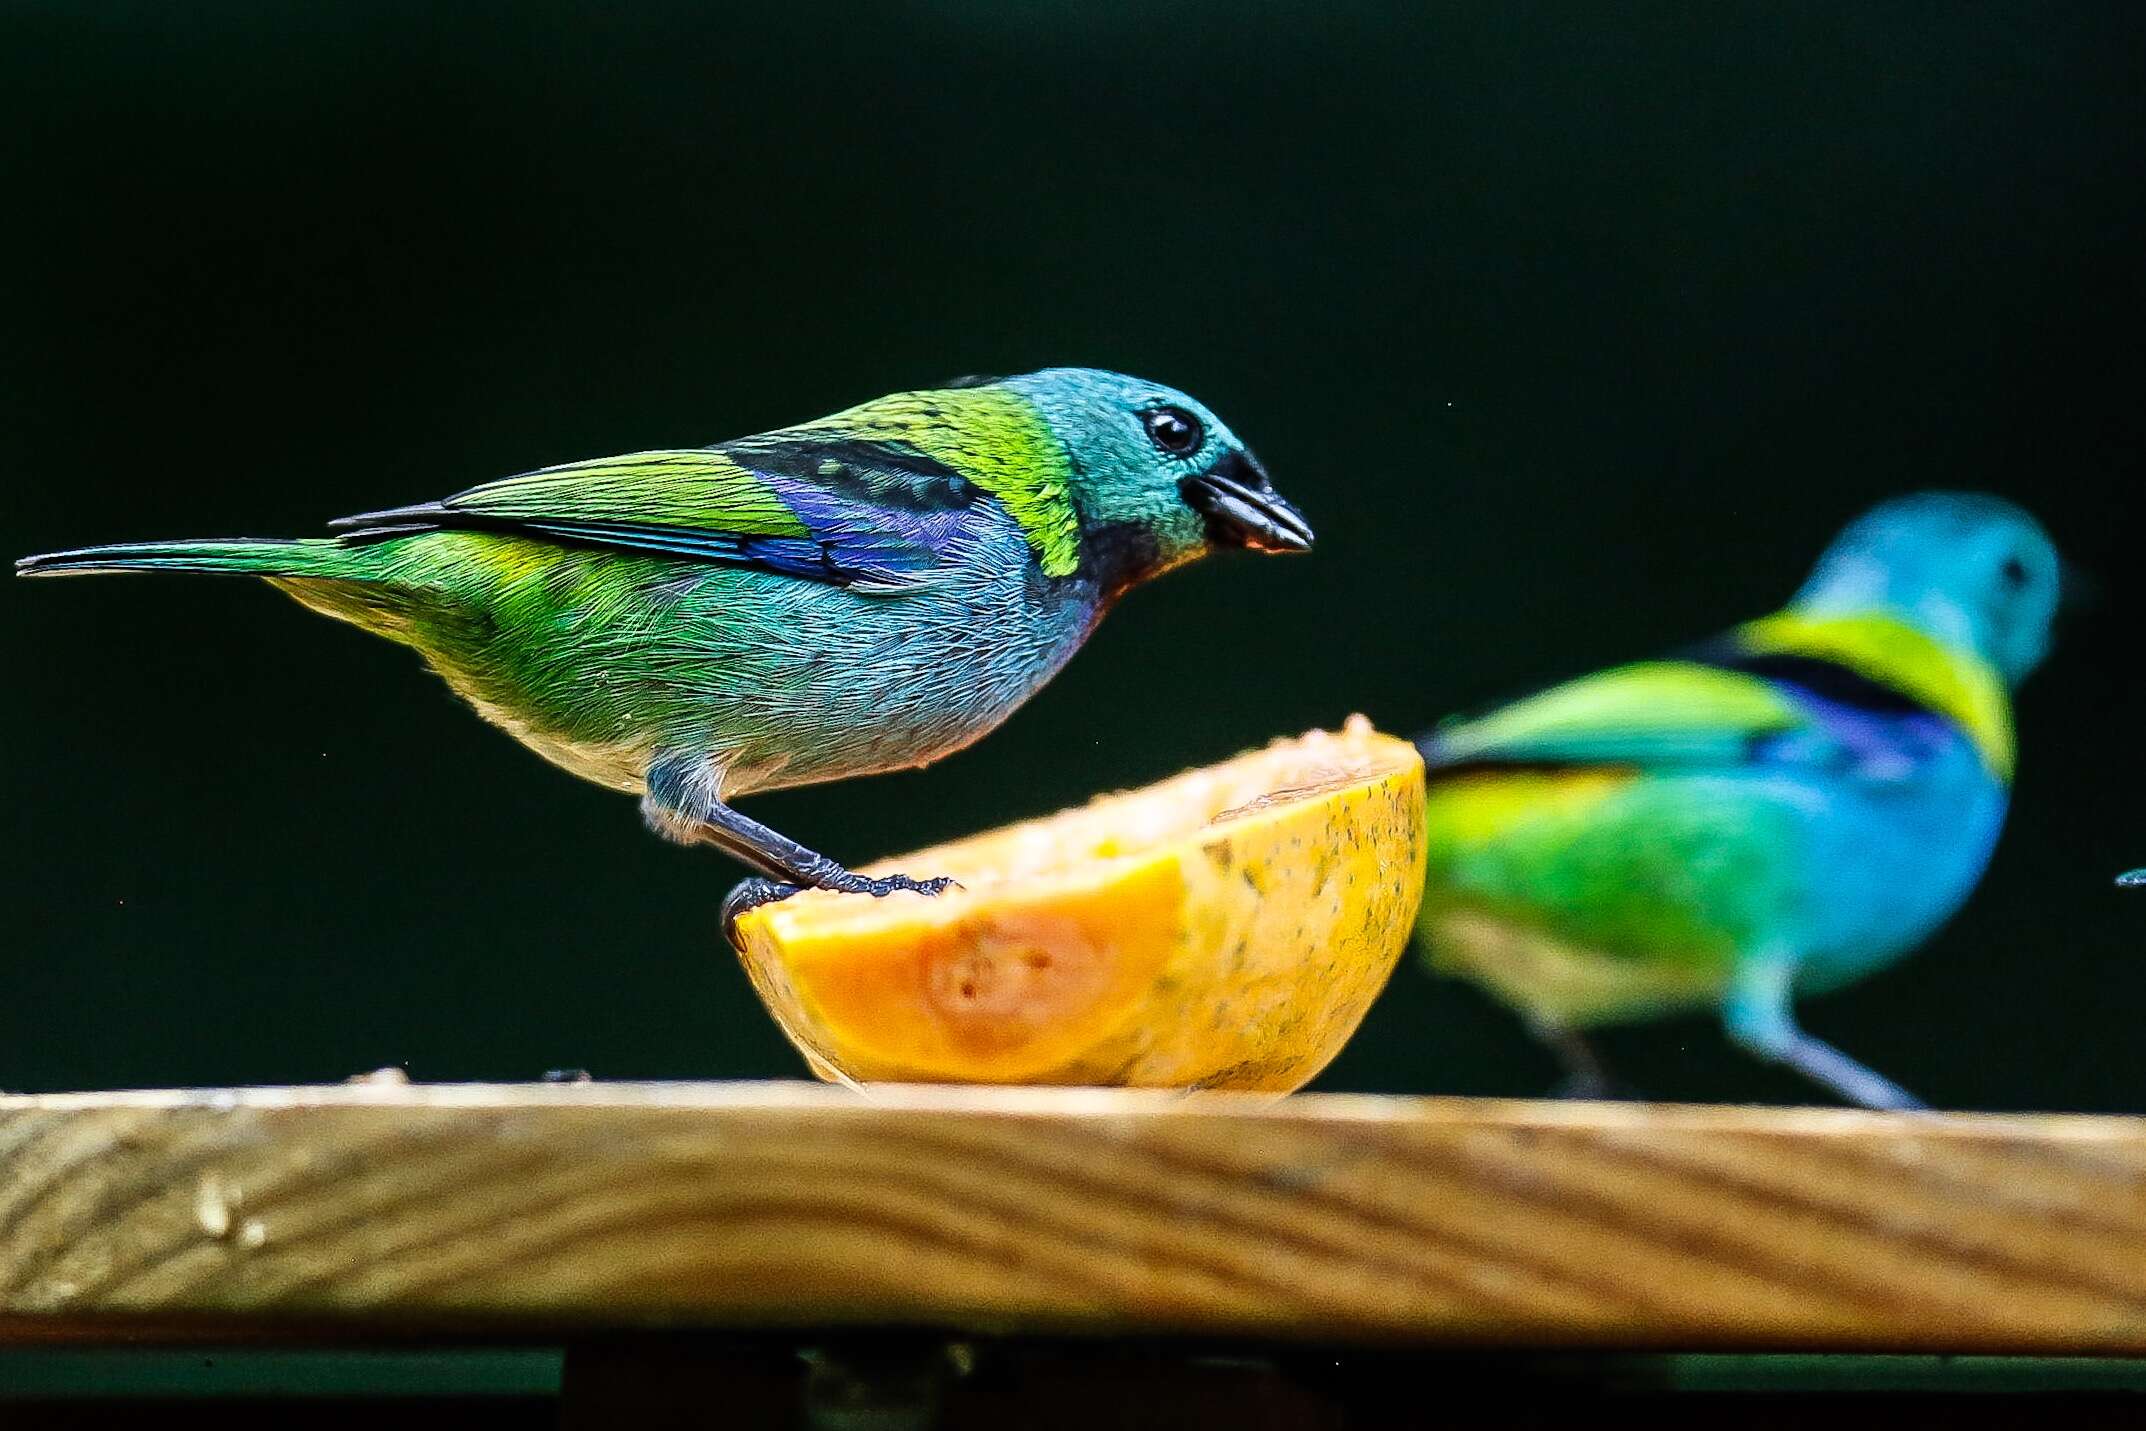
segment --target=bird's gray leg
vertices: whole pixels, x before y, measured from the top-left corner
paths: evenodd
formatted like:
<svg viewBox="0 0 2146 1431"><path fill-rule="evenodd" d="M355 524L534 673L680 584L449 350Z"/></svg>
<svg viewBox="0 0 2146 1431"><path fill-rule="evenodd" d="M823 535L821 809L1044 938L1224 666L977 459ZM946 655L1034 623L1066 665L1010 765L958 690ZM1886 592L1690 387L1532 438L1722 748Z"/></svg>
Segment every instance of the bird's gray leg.
<svg viewBox="0 0 2146 1431"><path fill-rule="evenodd" d="M1616 1096L1615 1084L1598 1053L1586 1038L1568 1025L1537 1016L1529 1021L1534 1035L1557 1060L1565 1075L1552 1092L1551 1097L1578 1100L1605 1100Z"/></svg>
<svg viewBox="0 0 2146 1431"><path fill-rule="evenodd" d="M880 896L905 891L936 895L954 886L948 878L920 880L901 875L874 878L861 875L729 807L720 799L718 778L704 760L664 758L650 765L642 805L644 817L654 832L680 843L703 843L715 846L766 878L746 880L725 901L723 920L728 933L738 914L810 887Z"/></svg>
<svg viewBox="0 0 2146 1431"><path fill-rule="evenodd" d="M1729 1037L1756 1057L1785 1065L1851 1103L1874 1109L1922 1110L1928 1106L1889 1079L1797 1027L1791 1005L1793 963L1782 958L1759 958L1740 964L1723 1005L1722 1018Z"/></svg>

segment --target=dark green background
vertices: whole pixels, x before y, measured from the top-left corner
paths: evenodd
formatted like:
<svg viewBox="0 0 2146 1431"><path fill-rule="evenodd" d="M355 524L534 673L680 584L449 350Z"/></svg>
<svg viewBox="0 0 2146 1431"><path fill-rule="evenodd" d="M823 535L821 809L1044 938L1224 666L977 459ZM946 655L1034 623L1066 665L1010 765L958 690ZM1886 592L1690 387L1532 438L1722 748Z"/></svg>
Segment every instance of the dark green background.
<svg viewBox="0 0 2146 1431"><path fill-rule="evenodd" d="M2146 857L2135 533L2146 425L2146 11L2134 6L1481 4L1399 8L1101 3L1049 8L977 2L894 6L13 5L0 22L0 268L9 278L0 365L0 549L172 535L279 534L556 460L747 433L951 374L1091 362L1155 376L1203 396L1254 443L1322 536L1312 560L1218 559L1131 599L1059 681L982 746L926 772L765 798L752 812L839 856L859 859L1077 800L1360 709L1400 731L1531 683L1659 649L1777 604L1836 526L1874 498L1924 486L1988 488L2030 504L2102 587L2026 694L2017 813L1983 892L1921 958L1808 1009L1810 1025L1947 1106L2146 1109L2146 898L2115 894L2108 876ZM518 1078L573 1064L612 1078L792 1075L799 1070L715 934L732 866L643 835L632 802L554 772L462 711L410 656L242 583L143 579L0 587L7 829L0 1085L29 1088L331 1079L392 1062L425 1079ZM1407 967L1326 1087L1534 1093L1550 1070L1503 1012ZM1696 1019L1611 1036L1627 1078L1665 1097L1799 1097Z"/></svg>

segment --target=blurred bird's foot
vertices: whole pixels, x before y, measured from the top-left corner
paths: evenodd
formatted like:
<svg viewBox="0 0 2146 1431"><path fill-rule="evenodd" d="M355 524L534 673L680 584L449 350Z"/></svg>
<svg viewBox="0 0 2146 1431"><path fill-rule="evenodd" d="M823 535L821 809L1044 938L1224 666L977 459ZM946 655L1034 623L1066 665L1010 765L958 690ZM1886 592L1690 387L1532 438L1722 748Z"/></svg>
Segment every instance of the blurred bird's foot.
<svg viewBox="0 0 2146 1431"><path fill-rule="evenodd" d="M1564 1100L1595 1101L1626 1100L1637 1096L1614 1079L1590 1042L1569 1026L1542 1019L1530 1021L1534 1034L1556 1058L1564 1071L1564 1076L1551 1091L1549 1097Z"/></svg>
<svg viewBox="0 0 2146 1431"><path fill-rule="evenodd" d="M1599 1077L1585 1074L1568 1074L1551 1087L1547 1095L1551 1099L1563 1101L1606 1101L1609 1096L1609 1084Z"/></svg>
<svg viewBox="0 0 2146 1431"><path fill-rule="evenodd" d="M1794 1039L1776 1055L1779 1061L1851 1103L1875 1110L1927 1110L1929 1105L1879 1073L1824 1042L1799 1031Z"/></svg>
<svg viewBox="0 0 2146 1431"><path fill-rule="evenodd" d="M1755 1056L1790 1068L1849 1103L1873 1110L1924 1110L1930 1106L1879 1073L1798 1027L1790 1005L1793 963L1785 959L1754 960L1737 971L1721 1013L1728 1036Z"/></svg>
<svg viewBox="0 0 2146 1431"><path fill-rule="evenodd" d="M1642 1095L1635 1089L1619 1081L1600 1074L1569 1074L1557 1082L1547 1093L1547 1098L1563 1101L1614 1101L1621 1102L1642 1101Z"/></svg>

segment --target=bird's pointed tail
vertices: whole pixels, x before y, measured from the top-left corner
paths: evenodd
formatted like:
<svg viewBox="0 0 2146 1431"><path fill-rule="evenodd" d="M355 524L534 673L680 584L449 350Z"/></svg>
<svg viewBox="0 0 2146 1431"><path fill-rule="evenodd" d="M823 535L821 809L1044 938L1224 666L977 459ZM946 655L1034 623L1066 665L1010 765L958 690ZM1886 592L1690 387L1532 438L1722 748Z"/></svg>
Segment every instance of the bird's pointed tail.
<svg viewBox="0 0 2146 1431"><path fill-rule="evenodd" d="M19 558L14 567L19 576L46 576L145 571L170 571L259 576L334 577L346 575L352 548L334 539L238 539L146 542L95 546Z"/></svg>

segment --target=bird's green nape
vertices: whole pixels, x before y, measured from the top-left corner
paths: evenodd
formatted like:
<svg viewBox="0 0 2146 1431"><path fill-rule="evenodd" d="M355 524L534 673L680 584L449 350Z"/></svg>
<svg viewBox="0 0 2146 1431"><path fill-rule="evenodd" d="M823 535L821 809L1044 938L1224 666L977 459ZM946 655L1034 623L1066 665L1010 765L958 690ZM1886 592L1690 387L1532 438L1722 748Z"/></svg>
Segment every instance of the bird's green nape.
<svg viewBox="0 0 2146 1431"><path fill-rule="evenodd" d="M566 521L590 529L608 525L716 531L739 536L808 536L808 527L761 476L746 470L722 452L711 449L663 449L562 464L480 485L443 503L412 509L423 514L442 504L470 514L538 525ZM393 517L393 512L343 520L331 525L351 531L374 524L374 517Z"/></svg>
<svg viewBox="0 0 2146 1431"><path fill-rule="evenodd" d="M1792 609L1745 624L1738 633L1743 644L1755 653L1800 655L1827 659L1871 677L1958 723L1999 779L2010 781L2017 756L2009 695L1997 671L1972 650L1942 642L1893 615L1877 612L1838 616L1814 615Z"/></svg>

